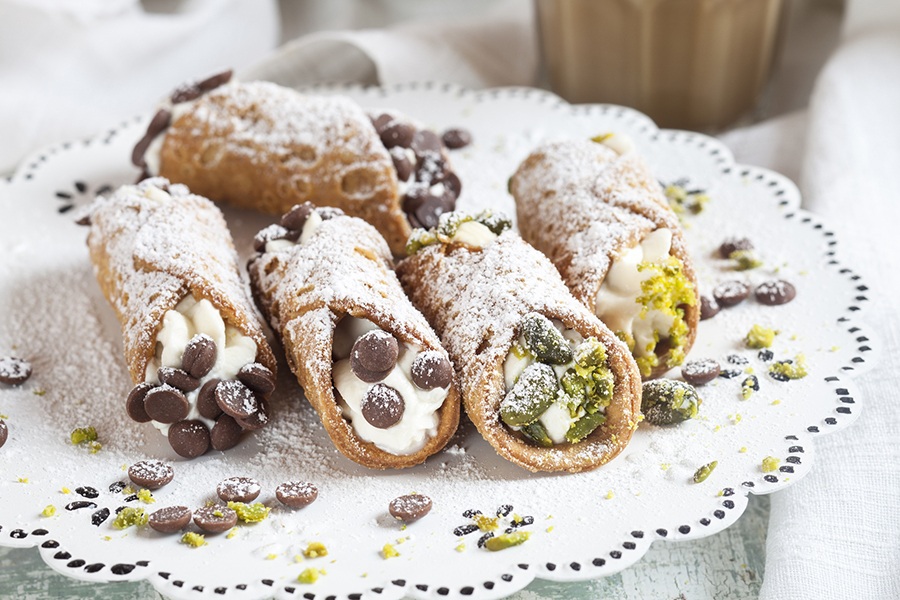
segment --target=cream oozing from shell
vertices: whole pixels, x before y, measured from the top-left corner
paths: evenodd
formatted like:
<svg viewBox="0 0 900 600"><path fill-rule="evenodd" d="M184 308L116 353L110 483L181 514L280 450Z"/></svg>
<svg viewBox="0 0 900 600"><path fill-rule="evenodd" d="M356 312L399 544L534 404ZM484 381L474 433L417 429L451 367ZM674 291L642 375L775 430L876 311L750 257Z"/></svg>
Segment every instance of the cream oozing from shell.
<svg viewBox="0 0 900 600"><path fill-rule="evenodd" d="M215 342L217 350L216 360L210 372L200 379L201 385L196 390L183 393L191 406L186 420L201 420L210 430L216 422L200 415L197 406L199 391L204 383L212 379L228 380L236 378L239 370L244 366L255 361L257 352L257 345L255 341L224 321L219 311L208 299L197 300L189 294L179 302L174 309L164 313L162 327L157 335L155 356L148 363L145 370L145 381L154 384L159 383L157 371L161 367L181 368L184 349L195 335L205 334ZM171 424L150 421L160 432L167 435Z"/></svg>
<svg viewBox="0 0 900 600"><path fill-rule="evenodd" d="M440 421L437 412L448 395L449 387L423 390L413 382L411 371L413 362L424 349L416 344L399 341L399 351L396 364L382 380L370 384L362 380L352 371L350 356L355 341L365 333L379 329L373 322L345 315L335 330L333 346L333 381L339 395L339 402L344 416L349 420L357 435L363 440L374 444L383 451L397 455L410 455L422 449L429 440L436 435ZM363 415L361 407L363 399L371 388L380 383L396 390L403 399L404 407L402 416L397 423L384 429L376 427L369 423Z"/></svg>
<svg viewBox="0 0 900 600"><path fill-rule="evenodd" d="M643 293L641 283L654 275L651 270L639 271L639 265L648 262L660 262L666 260L670 254L672 242L672 231L666 228L660 228L650 233L636 246L627 250L614 260L597 294L595 301L595 313L613 332L625 332L635 341L633 352L636 356L644 356L649 353L647 348L654 347L658 337L663 340L674 324L674 317L651 307L642 315L645 307L637 300Z"/></svg>
<svg viewBox="0 0 900 600"><path fill-rule="evenodd" d="M159 176L161 165L161 151L166 135L167 128L156 136L146 149L144 156L147 172L152 176ZM167 99L158 106L158 110L167 109L171 114L170 125L191 109L196 100L192 100L173 104L170 99Z"/></svg>

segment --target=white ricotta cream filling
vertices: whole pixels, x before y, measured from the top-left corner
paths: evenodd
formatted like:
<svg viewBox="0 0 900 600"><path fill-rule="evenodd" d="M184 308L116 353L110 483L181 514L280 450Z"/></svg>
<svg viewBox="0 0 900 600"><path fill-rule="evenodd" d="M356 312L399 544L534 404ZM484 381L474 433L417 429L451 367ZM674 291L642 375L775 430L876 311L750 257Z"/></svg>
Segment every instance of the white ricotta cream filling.
<svg viewBox="0 0 900 600"><path fill-rule="evenodd" d="M350 422L356 433L361 439L374 444L381 450L396 455L410 455L422 449L429 440L437 434L439 419L437 412L448 395L449 387L426 390L419 389L413 382L410 367L423 348L413 344L400 342L397 362L386 378L376 383L367 383L358 378L353 372L350 365L351 350L356 339L366 332L379 329L375 324L367 320L346 316L339 323L334 336L333 352L335 360L333 367L333 377L334 385L341 397L339 401L343 414ZM383 429L372 426L364 417L361 411L361 403L368 390L378 383L393 387L404 400L404 410L401 419L390 427Z"/></svg>
<svg viewBox="0 0 900 600"><path fill-rule="evenodd" d="M571 416L567 403L568 397L561 392L558 398L541 416L538 420L543 426L551 440L556 444L563 443L567 441L565 436L572 424L585 414L581 410L575 417ZM530 352L521 357L511 350L505 359L504 366L505 388L509 392L525 369L536 361ZM552 320L553 324L569 342L574 354L574 349L583 342L583 338L577 331L565 328L559 320ZM550 365L554 371L558 380L575 364L574 360L564 365ZM525 347L524 337L520 335L517 341L520 347ZM512 427L515 431L521 428ZM605 413L605 408L600 411Z"/></svg>
<svg viewBox="0 0 900 600"><path fill-rule="evenodd" d="M672 232L665 227L649 233L640 244L626 251L613 262L597 294L595 302L595 314L614 332L623 332L631 336L635 342L633 352L634 356L644 356L653 353L647 349L655 346L657 332L661 340L667 338L675 317L659 310L651 308L642 316L643 306L636 300L643 294L641 283L654 275L652 270L639 271L638 266L645 262L660 262L667 259L671 250Z"/></svg>
<svg viewBox="0 0 900 600"><path fill-rule="evenodd" d="M163 131L155 137L146 150L144 156L147 171L151 176L155 176L159 175L161 166L161 151L166 135L166 131ZM171 117L170 124L174 122L189 110L196 100L183 102L173 105L169 98L158 106L158 110L165 109L171 113Z"/></svg>
<svg viewBox="0 0 900 600"><path fill-rule="evenodd" d="M594 138L594 141L608 147L616 152L620 155L623 155L635 151L635 145L632 139L628 135L619 133L608 133Z"/></svg>
<svg viewBox="0 0 900 600"><path fill-rule="evenodd" d="M180 368L185 347L196 334L206 334L215 342L217 350L216 362L210 372L200 380L201 386L185 395L190 405L190 411L186 419L196 419L204 422L210 430L215 422L200 415L197 409L197 399L203 384L212 379L233 379L244 365L255 362L257 350L256 342L251 338L242 334L239 330L225 323L221 315L212 303L205 299L198 301L191 294L180 301L173 310L167 311L163 317L163 325L156 338L156 355L148 362L145 372L145 381L155 384L159 383L157 372L161 366ZM154 427L167 436L170 425L151 420Z"/></svg>

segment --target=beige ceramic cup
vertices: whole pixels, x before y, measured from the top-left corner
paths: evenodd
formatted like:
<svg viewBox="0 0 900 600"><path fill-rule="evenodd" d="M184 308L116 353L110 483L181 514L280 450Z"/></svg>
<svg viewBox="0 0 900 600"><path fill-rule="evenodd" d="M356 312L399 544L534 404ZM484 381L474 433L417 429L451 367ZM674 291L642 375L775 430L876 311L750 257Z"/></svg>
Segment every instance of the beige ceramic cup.
<svg viewBox="0 0 900 600"><path fill-rule="evenodd" d="M751 111L762 93L771 73L782 35L786 4L781 0L536 0L536 12L544 65L551 89L572 103L596 102L620 104L633 107L647 114L662 127L707 130L725 127Z"/></svg>

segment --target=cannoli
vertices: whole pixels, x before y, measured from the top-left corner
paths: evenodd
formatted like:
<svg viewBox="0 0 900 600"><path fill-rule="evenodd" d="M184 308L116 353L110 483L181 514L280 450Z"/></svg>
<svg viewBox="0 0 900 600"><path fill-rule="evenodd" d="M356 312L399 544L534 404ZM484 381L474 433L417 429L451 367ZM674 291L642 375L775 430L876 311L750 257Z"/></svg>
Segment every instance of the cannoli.
<svg viewBox="0 0 900 600"><path fill-rule="evenodd" d="M435 328L455 364L467 414L482 435L501 456L531 471L581 471L595 468L611 460L626 446L639 420L642 384L634 361L625 346L599 320L573 297L550 262L509 229L510 222L487 211L474 216L458 212L443 214L436 229L415 231L407 248L410 255L398 265L398 275L413 304L422 311Z"/></svg>
<svg viewBox="0 0 900 600"><path fill-rule="evenodd" d="M125 358L135 387L126 400L126 412L137 422L149 422L165 435L177 453L190 459L210 449L225 450L239 443L242 431L262 428L268 421L267 397L275 387L276 363L238 271L236 251L222 214L211 201L190 193L186 187L155 177L136 185L123 186L108 198L98 198L89 210L87 220L90 227L87 243L99 286L117 314L123 330Z"/></svg>
<svg viewBox="0 0 900 600"><path fill-rule="evenodd" d="M336 447L349 458L365 466L379 469L408 467L419 463L444 447L459 423L459 397L452 366L439 340L423 316L410 304L392 270L391 254L382 236L370 225L333 208L317 208L306 202L282 216L281 223L262 230L254 241L258 255L247 265L256 302L283 343L288 363Z"/></svg>
<svg viewBox="0 0 900 600"><path fill-rule="evenodd" d="M700 308L696 278L677 216L669 207L660 186L631 144L623 136L603 136L594 141L568 141L548 144L533 152L520 166L510 181L510 191L515 198L519 227L523 238L551 259L576 298L584 304L630 346L643 378L653 378L682 363L695 339Z"/></svg>
<svg viewBox="0 0 900 600"><path fill-rule="evenodd" d="M214 200L279 215L290 210L293 205L309 201L318 206L334 206L371 223L385 237L395 254L401 254L412 226L434 226L440 213L452 210L461 188L439 136L396 113L373 113L370 117L350 99L338 96L312 96L267 82L232 83L230 71L178 88L156 113L145 134L133 150L132 161L149 176L162 175Z"/></svg>

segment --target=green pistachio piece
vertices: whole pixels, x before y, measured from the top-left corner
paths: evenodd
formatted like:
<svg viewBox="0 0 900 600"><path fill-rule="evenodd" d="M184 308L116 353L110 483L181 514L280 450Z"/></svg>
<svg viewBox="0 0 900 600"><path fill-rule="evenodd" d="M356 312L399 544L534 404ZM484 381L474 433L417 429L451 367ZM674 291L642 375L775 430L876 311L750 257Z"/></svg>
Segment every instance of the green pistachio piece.
<svg viewBox="0 0 900 600"><path fill-rule="evenodd" d="M693 483L701 483L706 480L716 467L717 465L717 461L713 461L705 465L704 465L697 469L693 476Z"/></svg>
<svg viewBox="0 0 900 600"><path fill-rule="evenodd" d="M645 417L645 420L654 425L669 425L681 422L696 416L701 401L694 388L690 385L681 381L665 379L647 381L643 384L641 409Z"/></svg>
<svg viewBox="0 0 900 600"><path fill-rule="evenodd" d="M539 420L532 423L522 428L521 431L528 439L537 445L543 447L550 447L554 445L546 430Z"/></svg>
<svg viewBox="0 0 900 600"><path fill-rule="evenodd" d="M606 421L606 417L604 413L596 412L592 414L589 413L572 423L565 435L567 441L571 443L578 443L596 430L601 425Z"/></svg>
<svg viewBox="0 0 900 600"><path fill-rule="evenodd" d="M531 531L514 531L514 532L493 537L487 540L484 545L489 551L500 551L511 547L520 545L527 541L530 537Z"/></svg>
<svg viewBox="0 0 900 600"><path fill-rule="evenodd" d="M515 384L500 404L500 416L504 423L512 427L520 427L534 423L549 407L557 396L558 384L553 368L541 363L533 363L522 372Z"/></svg>
<svg viewBox="0 0 900 600"><path fill-rule="evenodd" d="M523 317L520 327L526 347L534 353L538 361L553 364L565 364L573 361L573 353L567 341L549 319L538 313L529 313Z"/></svg>

